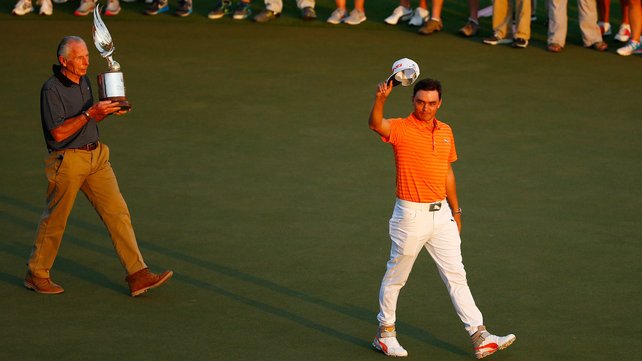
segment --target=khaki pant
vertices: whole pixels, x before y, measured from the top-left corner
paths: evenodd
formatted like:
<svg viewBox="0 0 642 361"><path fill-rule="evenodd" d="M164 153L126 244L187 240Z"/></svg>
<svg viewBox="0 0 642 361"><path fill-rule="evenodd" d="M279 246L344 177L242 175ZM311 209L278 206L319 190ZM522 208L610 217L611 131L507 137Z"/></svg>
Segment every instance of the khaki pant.
<svg viewBox="0 0 642 361"><path fill-rule="evenodd" d="M120 192L116 178L109 161L109 148L101 142L96 149L92 151L73 149L54 151L47 157L45 169L48 183L46 208L41 216L35 241L28 263L28 268L32 275L42 278L50 278L49 273L58 252L66 226L67 220L79 190L84 193L97 212L107 228L116 251L127 273L131 274L147 267L139 250L131 222L129 210Z"/></svg>
<svg viewBox="0 0 642 361"><path fill-rule="evenodd" d="M512 0L493 0L493 13L492 22L494 34L498 37L503 39L507 37L512 25L513 15L513 9ZM513 38L521 38L526 40L530 40L531 28L531 0L515 0L515 19L516 29Z"/></svg>

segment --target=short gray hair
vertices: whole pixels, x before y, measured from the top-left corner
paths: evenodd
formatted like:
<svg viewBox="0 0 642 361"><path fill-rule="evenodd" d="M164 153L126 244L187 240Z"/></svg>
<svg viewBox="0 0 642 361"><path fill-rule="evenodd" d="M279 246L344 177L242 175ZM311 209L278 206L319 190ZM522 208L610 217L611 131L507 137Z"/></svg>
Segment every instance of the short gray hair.
<svg viewBox="0 0 642 361"><path fill-rule="evenodd" d="M69 53L69 48L71 43L79 42L84 44L85 43L83 39L81 37L77 36L65 36L61 41L58 46L57 51L57 58L61 56L66 59Z"/></svg>

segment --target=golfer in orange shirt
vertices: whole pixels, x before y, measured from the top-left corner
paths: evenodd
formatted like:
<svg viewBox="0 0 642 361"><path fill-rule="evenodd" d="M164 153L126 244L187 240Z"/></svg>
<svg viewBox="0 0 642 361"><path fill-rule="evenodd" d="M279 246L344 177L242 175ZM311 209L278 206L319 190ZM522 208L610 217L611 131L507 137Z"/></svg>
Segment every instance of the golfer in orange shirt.
<svg viewBox="0 0 642 361"><path fill-rule="evenodd" d="M457 199L455 178L451 163L457 160L454 138L450 126L436 119L436 114L442 103L441 82L431 79L424 79L415 84L412 99L414 110L407 118L389 119L383 118L384 105L393 88L393 82L378 84L374 104L369 119L369 127L381 136L383 141L392 145L396 164L396 204L388 226L392 244L387 269L382 281L379 298L380 310L378 315L379 329L372 345L388 356L403 357L409 354L397 341L395 329L397 300L400 291L407 281L413 265L423 246L430 253L447 288L456 312L462 321L472 340L475 357L479 359L512 345L516 337L512 334L502 337L491 334L484 328L482 315L475 303L467 283L466 274L462 261L460 232L462 212Z"/></svg>

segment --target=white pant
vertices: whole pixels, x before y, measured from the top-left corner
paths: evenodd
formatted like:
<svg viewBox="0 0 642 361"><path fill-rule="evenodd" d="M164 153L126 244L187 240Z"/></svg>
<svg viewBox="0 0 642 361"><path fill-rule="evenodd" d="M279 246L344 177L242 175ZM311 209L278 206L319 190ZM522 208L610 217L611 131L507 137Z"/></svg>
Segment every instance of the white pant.
<svg viewBox="0 0 642 361"><path fill-rule="evenodd" d="M282 11L283 4L282 0L266 0L264 1L265 3L266 9L270 10L276 13L281 13ZM306 7L315 7L315 0L296 0L298 9L302 9Z"/></svg>
<svg viewBox="0 0 642 361"><path fill-rule="evenodd" d="M452 216L451 210L446 200L441 201L441 206L439 210L431 210L431 204L410 202L397 199L390 223L389 231L392 242L390 259L387 263L387 270L382 280L379 298L380 310L377 318L381 326L393 326L396 321L396 311L397 301L401 288L405 285L417 257L423 246L429 252L436 264L441 277L447 288L456 312L464 324L467 331L472 334L477 327L483 324L483 317L475 303L467 283L460 247L461 242L457 226Z"/></svg>

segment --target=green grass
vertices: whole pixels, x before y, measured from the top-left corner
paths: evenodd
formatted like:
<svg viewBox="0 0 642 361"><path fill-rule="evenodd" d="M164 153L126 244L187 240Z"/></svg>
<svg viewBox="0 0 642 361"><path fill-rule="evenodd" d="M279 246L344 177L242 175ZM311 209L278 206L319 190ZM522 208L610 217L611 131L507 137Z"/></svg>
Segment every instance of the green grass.
<svg viewBox="0 0 642 361"><path fill-rule="evenodd" d="M611 49L606 55L582 48L573 9L568 44L562 55L545 52L545 28L535 23L533 44L524 50L486 46L454 34L467 15L464 2L446 3L444 33L421 38L403 26L389 27L381 22L393 6L373 0L367 4L369 21L355 28L300 21L292 1L286 1L286 13L278 21L262 25L225 19L210 22L205 16L212 4L199 2L189 18L141 16L142 3L124 4L122 15L104 19L116 43L115 57L122 65L132 113L101 122L101 139L111 147L113 164L132 215L143 254L153 270L172 268L176 276L165 286L136 299L128 298L124 275L103 225L82 195L78 198L52 275L67 291L61 296L42 296L25 290L21 281L44 199L43 159L46 155L39 118L39 88L50 73L58 40L65 35L78 34L90 42L92 80L107 67L91 44L91 19L71 16L77 2L56 5L52 18L9 16L13 1L0 6L0 64L5 70L0 91L0 116L3 120L0 185L0 340L1 360L384 360L368 346L376 329L377 295L389 249L387 223L394 200L394 170L392 152L365 125L377 82L388 76L391 63L403 56L418 61L423 75L444 81L444 101L439 117L454 129L460 159L455 165L460 200L464 209L463 255L472 291L491 331L517 334L518 340L511 348L492 357L497 360L638 360L640 345L640 208L641 148L639 56L620 57ZM399 337L412 359L471 360L469 342L428 254L422 254L399 301ZM406 116L410 111L411 89L395 88L386 107L386 116ZM323 19L332 11L332 1L319 1L318 12ZM482 36L489 34L489 20L484 18Z"/></svg>

